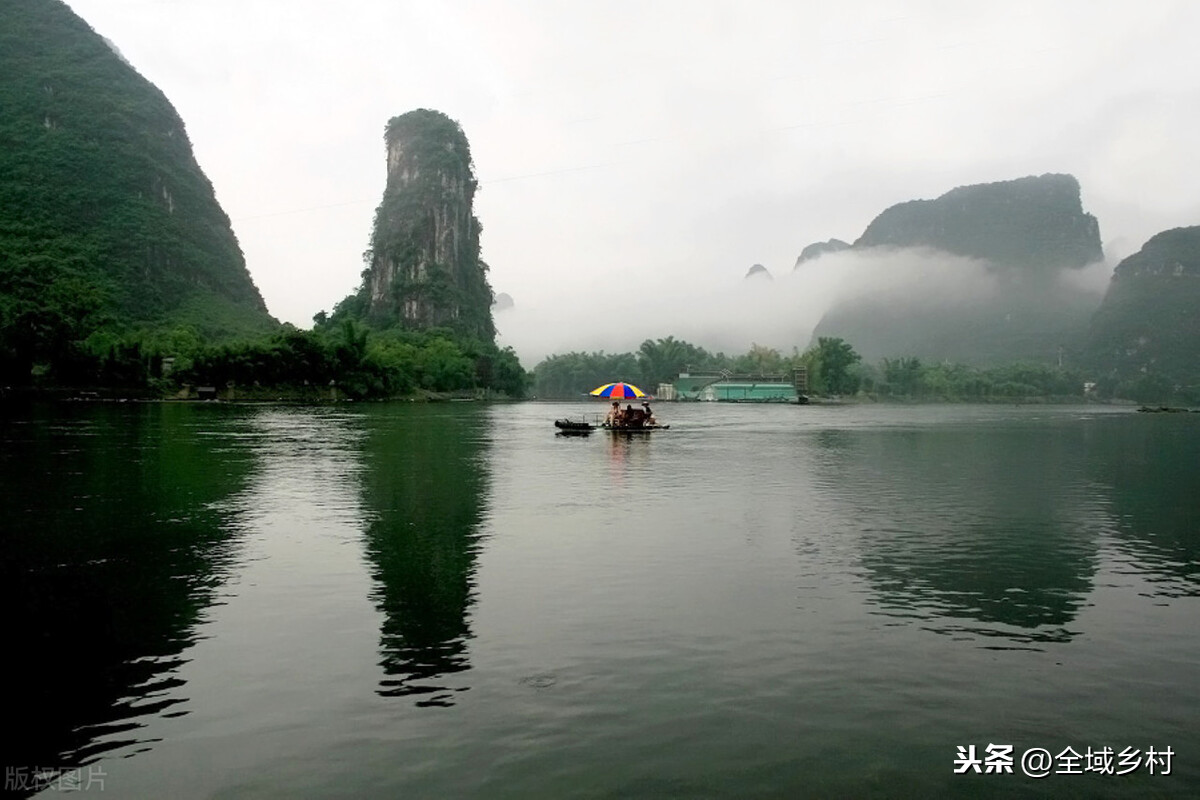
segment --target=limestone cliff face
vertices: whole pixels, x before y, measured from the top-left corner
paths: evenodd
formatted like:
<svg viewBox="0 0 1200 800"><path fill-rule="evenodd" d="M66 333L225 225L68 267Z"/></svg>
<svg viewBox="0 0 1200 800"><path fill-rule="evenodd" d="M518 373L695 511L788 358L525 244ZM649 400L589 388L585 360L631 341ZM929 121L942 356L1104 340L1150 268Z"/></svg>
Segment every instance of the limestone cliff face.
<svg viewBox="0 0 1200 800"><path fill-rule="evenodd" d="M1092 320L1087 350L1095 365L1108 375L1119 378L1136 377L1144 373L1153 373L1193 382L1200 380L1200 225L1161 232L1148 240L1139 252L1126 258L1117 266L1102 304Z"/></svg>
<svg viewBox="0 0 1200 800"><path fill-rule="evenodd" d="M495 333L490 310L493 298L486 276L486 266L479 258L480 225L472 210L476 185L468 142L458 124L438 111L419 109L391 119L386 130L388 177L383 201L377 209L365 285L368 315L373 321L417 329L448 327L491 342Z"/></svg>

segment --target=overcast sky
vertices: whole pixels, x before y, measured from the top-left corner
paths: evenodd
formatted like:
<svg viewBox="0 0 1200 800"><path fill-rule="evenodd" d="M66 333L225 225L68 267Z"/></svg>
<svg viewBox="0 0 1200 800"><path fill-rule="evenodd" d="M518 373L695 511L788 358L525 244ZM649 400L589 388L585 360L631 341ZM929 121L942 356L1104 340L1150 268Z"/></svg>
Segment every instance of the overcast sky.
<svg viewBox="0 0 1200 800"><path fill-rule="evenodd" d="M1109 258L1127 255L1160 229L1200 223L1200 47L1200 3L1183 0L819 2L572 2L344 0L68 0L69 5L167 95L185 121L195 152L235 228L251 273L274 316L303 327L355 288L385 178L384 126L390 117L426 106L458 120L469 140L481 186L475 205L493 289L512 295L537 348L516 336L516 317L497 314L502 340L513 342L528 365L535 351L612 348L675 332L675 320L700 316L743 289L742 277L755 262L784 277L805 245L832 237L853 241L879 212L900 201L937 196L957 186L1052 172L1073 173L1081 182L1085 210L1097 216Z"/></svg>

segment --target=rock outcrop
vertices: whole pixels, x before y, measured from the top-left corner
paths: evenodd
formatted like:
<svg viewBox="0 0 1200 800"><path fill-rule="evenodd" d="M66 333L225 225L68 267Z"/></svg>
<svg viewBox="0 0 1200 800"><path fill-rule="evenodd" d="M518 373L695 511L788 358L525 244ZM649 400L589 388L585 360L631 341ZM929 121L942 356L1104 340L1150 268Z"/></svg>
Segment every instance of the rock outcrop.
<svg viewBox="0 0 1200 800"><path fill-rule="evenodd" d="M376 324L422 329L445 327L491 342L496 332L491 318L492 292L486 277L486 266L480 259L480 225L472 210L476 184L468 141L459 125L441 112L420 108L389 120L386 131L388 177L384 197L376 213L369 260L363 289L367 315Z"/></svg>
<svg viewBox="0 0 1200 800"><path fill-rule="evenodd" d="M1102 303L1092 321L1088 339L1088 354L1093 364L1105 375L1121 380L1136 378L1146 374L1157 374L1178 381L1200 383L1200 225L1163 231L1149 239L1140 251L1119 262Z"/></svg>

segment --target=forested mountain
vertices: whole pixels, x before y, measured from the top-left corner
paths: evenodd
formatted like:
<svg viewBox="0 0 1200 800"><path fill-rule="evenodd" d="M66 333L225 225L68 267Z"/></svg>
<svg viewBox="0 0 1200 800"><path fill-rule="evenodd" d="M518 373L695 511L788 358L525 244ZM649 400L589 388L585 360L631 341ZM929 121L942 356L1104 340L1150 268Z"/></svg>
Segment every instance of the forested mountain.
<svg viewBox="0 0 1200 800"><path fill-rule="evenodd" d="M995 268L1043 273L1102 261L1103 255L1097 218L1083 211L1078 181L1071 175L1048 174L986 184L958 187L933 200L914 200L892 206L876 217L852 247L858 249L878 247L927 247L962 256L985 260Z"/></svg>
<svg viewBox="0 0 1200 800"><path fill-rule="evenodd" d="M905 202L883 211L850 248L807 247L796 265L802 273L807 263L824 252L869 254L872 268L880 271L880 287L869 282L825 315L812 335L851 340L867 360L916 354L929 359L988 365L1026 359L1047 362L1080 354L1089 320L1100 299L1065 278L1067 273L1103 258L1096 218L1082 210L1079 183L1069 175L1047 175L954 189L936 199ZM962 274L922 270L922 264L950 264Z"/></svg>
<svg viewBox="0 0 1200 800"><path fill-rule="evenodd" d="M35 363L58 362L99 332L122 333L134 328L188 327L202 338L220 338L272 330L276 327L250 277L230 223L194 157L182 120L161 91L135 71L109 44L59 0L0 0L0 365L7 377L21 380Z"/></svg>
<svg viewBox="0 0 1200 800"><path fill-rule="evenodd" d="M1093 319L1088 340L1088 355L1102 375L1120 380L1139 379L1150 374L1165 382L1182 382L1200 386L1200 225L1163 231L1149 239L1139 252L1123 260L1117 267L1101 306Z"/></svg>

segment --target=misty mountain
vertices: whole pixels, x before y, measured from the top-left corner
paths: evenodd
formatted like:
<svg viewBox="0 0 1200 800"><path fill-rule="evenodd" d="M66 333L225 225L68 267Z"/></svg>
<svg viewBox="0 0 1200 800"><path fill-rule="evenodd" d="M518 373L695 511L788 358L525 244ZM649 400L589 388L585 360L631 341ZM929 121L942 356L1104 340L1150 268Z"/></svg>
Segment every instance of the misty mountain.
<svg viewBox="0 0 1200 800"><path fill-rule="evenodd" d="M458 123L436 110L418 109L390 119L386 127L387 183L382 201L377 210L363 283L355 294L342 301L335 311L335 320L344 316L367 320L376 327L421 330L445 327L482 341L493 342L495 333L491 309L494 298L486 277L487 266L480 258L480 224L472 208L477 185L468 140Z"/></svg>
<svg viewBox="0 0 1200 800"><path fill-rule="evenodd" d="M756 263L750 267L745 277L747 279L757 278L769 280L773 279L771 274L767 268L761 264Z"/></svg>
<svg viewBox="0 0 1200 800"><path fill-rule="evenodd" d="M818 242L810 244L804 247L796 261L794 268L798 268L804 263L815 259L827 254L839 252L849 249L852 245L839 239L832 238L824 242Z"/></svg>
<svg viewBox="0 0 1200 800"><path fill-rule="evenodd" d="M0 205L0 359L14 375L27 377L33 361L53 361L73 344L98 331L187 326L206 337L227 337L276 328L250 275L228 219L214 197L213 188L196 161L181 118L161 91L139 74L109 44L59 0L0 0Z"/></svg>
<svg viewBox="0 0 1200 800"><path fill-rule="evenodd" d="M1200 381L1200 225L1161 232L1147 241L1140 251L1122 260L1116 269L1102 303L1092 321L1088 339L1088 354L1095 366L1109 376L1123 381L1149 373L1193 383Z"/></svg>
<svg viewBox="0 0 1200 800"><path fill-rule="evenodd" d="M1073 357L1082 350L1090 317L1099 304L1099 295L1081 288L1069 273L1103 259L1098 222L1082 209L1079 184L1071 175L1050 175L956 188L933 200L914 200L890 207L876 217L853 245L832 250L840 260L869 252L878 270L888 270L891 264L922 264L930 268L913 270L911 278L880 274L878 287L869 280L827 312L812 335L846 338L868 360L909 355L978 364L1018 360L1049 361ZM802 253L797 266L802 277L806 258Z"/></svg>
<svg viewBox="0 0 1200 800"><path fill-rule="evenodd" d="M852 247L927 247L958 255L984 260L998 269L1046 273L1058 269L1084 266L1104 259L1096 217L1083 212L1078 181L1071 175L1048 174L995 183L958 187L933 200L913 200L890 207L874 219Z"/></svg>

